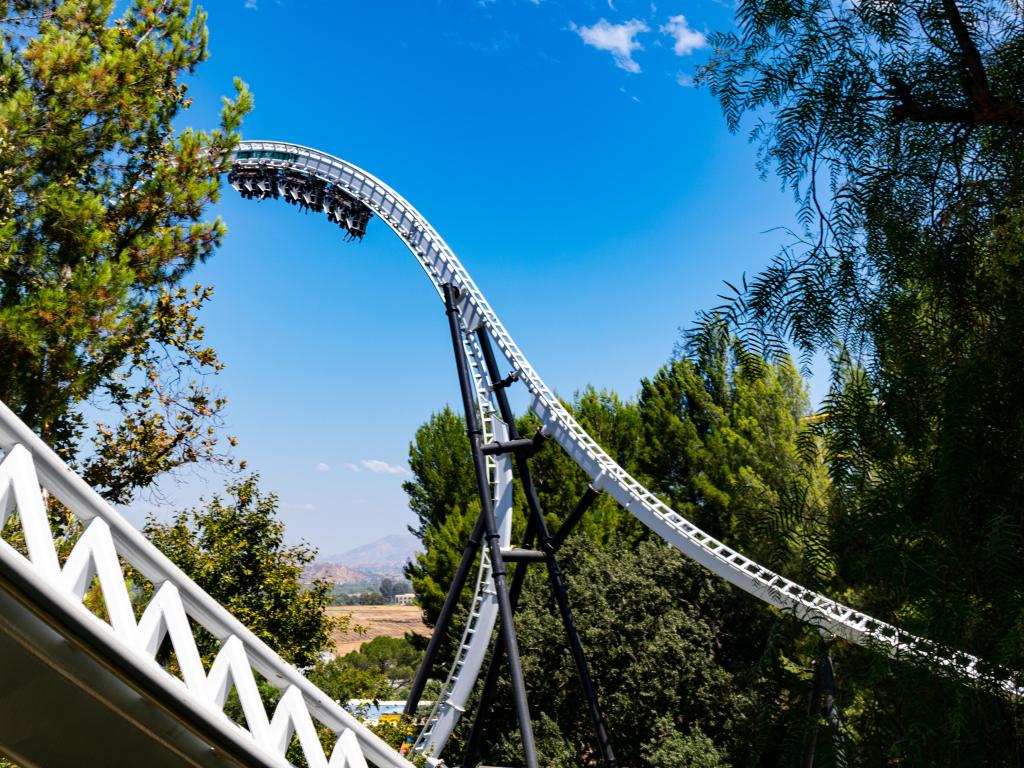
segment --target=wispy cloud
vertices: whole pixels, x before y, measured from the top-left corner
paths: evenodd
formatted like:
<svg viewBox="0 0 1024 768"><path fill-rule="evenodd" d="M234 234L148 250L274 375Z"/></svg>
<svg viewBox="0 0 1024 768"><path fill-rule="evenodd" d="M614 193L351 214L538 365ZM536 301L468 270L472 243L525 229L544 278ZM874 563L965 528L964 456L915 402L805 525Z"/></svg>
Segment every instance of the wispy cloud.
<svg viewBox="0 0 1024 768"><path fill-rule="evenodd" d="M361 459L359 463L362 467L371 472L380 474L407 475L411 474L408 469L400 466L391 465L382 460L374 459Z"/></svg>
<svg viewBox="0 0 1024 768"><path fill-rule="evenodd" d="M612 24L602 17L598 22L590 26L578 27L573 23L572 28L580 36L584 43L597 49L610 52L617 66L631 73L638 73L642 70L639 65L632 57L633 51L642 50L643 46L636 40L638 34L649 31L649 27L642 21L635 19L619 24Z"/></svg>
<svg viewBox="0 0 1024 768"><path fill-rule="evenodd" d="M354 472L360 472L361 468L357 465L352 463L344 463L344 468Z"/></svg>
<svg viewBox="0 0 1024 768"><path fill-rule="evenodd" d="M678 72L675 79L676 83L682 87L694 87L694 82L693 77L683 72Z"/></svg>
<svg viewBox="0 0 1024 768"><path fill-rule="evenodd" d="M674 39L673 49L676 55L681 56L688 55L699 49L707 47L707 40L704 34L691 28L683 15L677 15L669 18L668 22L660 27L660 32L670 36Z"/></svg>
<svg viewBox="0 0 1024 768"><path fill-rule="evenodd" d="M330 465L323 462L319 462L315 467L316 471L321 472L329 472L331 469Z"/></svg>
<svg viewBox="0 0 1024 768"><path fill-rule="evenodd" d="M257 0L245 0L244 8L248 10L254 10L252 11L258 10L258 5Z"/></svg>

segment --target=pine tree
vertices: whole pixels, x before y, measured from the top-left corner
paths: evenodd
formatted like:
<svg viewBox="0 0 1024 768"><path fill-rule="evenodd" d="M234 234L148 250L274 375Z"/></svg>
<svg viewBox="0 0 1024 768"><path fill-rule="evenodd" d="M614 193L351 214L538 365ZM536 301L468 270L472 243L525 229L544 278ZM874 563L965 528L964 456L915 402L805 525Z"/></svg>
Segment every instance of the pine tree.
<svg viewBox="0 0 1024 768"><path fill-rule="evenodd" d="M236 80L237 99L224 102L220 127L210 132L174 129L172 124L191 103L183 79L208 56L204 12L191 10L189 0L135 0L115 12L115 2L27 0L0 4L0 352L0 398L112 500L125 501L160 474L189 462L218 457L217 415L224 402L203 381L221 368L216 354L204 341L198 314L212 289L183 283L192 269L211 255L226 231L221 220L204 220L204 209L219 197L219 177L238 138L237 128L252 102L244 84ZM82 412L87 408L103 411L103 423L88 426Z"/></svg>

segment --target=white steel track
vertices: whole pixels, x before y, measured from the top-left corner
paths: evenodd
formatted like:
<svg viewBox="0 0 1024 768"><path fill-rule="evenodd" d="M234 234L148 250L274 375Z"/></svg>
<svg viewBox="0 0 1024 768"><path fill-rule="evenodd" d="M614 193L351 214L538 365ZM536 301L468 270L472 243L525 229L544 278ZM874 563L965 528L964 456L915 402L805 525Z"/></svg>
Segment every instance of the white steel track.
<svg viewBox="0 0 1024 768"><path fill-rule="evenodd" d="M814 592L762 566L720 542L671 509L623 469L581 427L534 370L456 256L430 224L393 189L369 173L341 159L299 145L265 141L242 141L234 157L235 168L274 168L297 173L333 185L364 204L400 237L424 270L441 299L446 282L458 289L464 343L473 365L478 401L489 419L496 419L479 354L472 341L474 331L484 326L531 396L530 408L543 423L543 427L590 477L595 488L605 491L655 533L712 572L763 601L819 628L856 644L873 647L895 657L912 658L966 680L997 686L1006 694L1017 697L1023 689L1012 679L979 669L980 660L968 654L946 649ZM482 565L468 628L454 668L446 693L416 745L428 755L437 756L455 725L483 659L494 617L484 627L474 612L489 584L485 561Z"/></svg>
<svg viewBox="0 0 1024 768"><path fill-rule="evenodd" d="M310 768L366 768L368 760L381 768L413 768L409 763L286 662L201 589L79 477L4 405L0 403L0 533L16 511L25 552L0 538L0 568L6 584L17 584L34 595L37 610L53 627L64 627L65 638L56 637L54 649L76 642L88 653L64 654L64 662L49 654L48 662L61 677L74 678L89 665L88 656L108 660L99 683L126 681L130 687L146 693L157 707L169 713L150 734L170 746L197 735L210 745L192 750L190 765L223 765L224 744L242 759L236 765L289 767L285 754L295 735ZM82 523L83 531L61 566L46 506L48 498L58 500ZM193 633L197 624L222 643L209 671L204 669ZM152 595L137 619L134 603L141 597L139 580L127 584L123 564L127 563L152 585ZM258 688L256 672L283 694L271 714ZM172 645L181 675L180 679L157 661L157 653L167 639ZM233 687L247 722L244 728L230 719L223 709ZM338 738L328 756L316 732L317 723L333 731ZM99 586L106 620L82 602ZM93 743L117 736L109 733L90 734ZM137 762L164 764L137 754ZM1 725L4 738L20 739ZM65 755L74 755L76 746L69 742ZM124 718L138 725L134 712ZM73 711L53 715L74 718Z"/></svg>

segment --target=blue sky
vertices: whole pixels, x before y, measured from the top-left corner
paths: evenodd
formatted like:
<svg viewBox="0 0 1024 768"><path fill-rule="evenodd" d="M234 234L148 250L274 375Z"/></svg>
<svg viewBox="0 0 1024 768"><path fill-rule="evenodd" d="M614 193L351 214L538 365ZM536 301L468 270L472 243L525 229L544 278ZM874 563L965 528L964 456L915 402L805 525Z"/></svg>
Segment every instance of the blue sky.
<svg viewBox="0 0 1024 768"><path fill-rule="evenodd" d="M245 138L286 140L316 147L362 166L394 187L425 215L454 249L543 378L564 397L590 383L629 395L671 355L681 327L690 326L697 311L715 304L724 284L765 265L793 223L793 204L774 179L759 179L755 151L742 135L729 134L717 104L690 80L708 52L705 34L732 26L731 10L725 3L530 0L356 1L220 0L208 3L211 56L189 84L194 103L180 124L209 127L235 75L249 82L257 105L244 126ZM377 221L361 243L345 243L327 220L280 203L243 201L228 187L216 209L230 227L224 246L193 277L216 288L215 298L204 314L209 339L228 367L214 385L228 398L227 427L241 441L235 453L262 474L264 488L278 493L290 540L306 539L328 555L403 529L412 519L399 484L406 478L408 445L418 424L458 395L442 305L404 245ZM224 476L210 472L163 484L164 500L141 499L127 511L132 519L190 504L223 486Z"/></svg>

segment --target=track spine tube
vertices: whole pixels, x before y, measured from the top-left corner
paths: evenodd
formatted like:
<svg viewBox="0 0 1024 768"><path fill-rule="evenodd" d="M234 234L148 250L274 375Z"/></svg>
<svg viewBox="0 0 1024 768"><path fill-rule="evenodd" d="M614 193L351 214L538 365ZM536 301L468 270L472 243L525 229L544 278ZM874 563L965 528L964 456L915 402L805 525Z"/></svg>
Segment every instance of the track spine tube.
<svg viewBox="0 0 1024 768"><path fill-rule="evenodd" d="M506 581L506 569L502 556L487 473L486 459L482 451L482 432L477 417L457 306L456 288L451 283L445 283L443 289L446 309L463 404L481 504L481 511L491 563L492 575L500 616L500 636L507 651L509 671L513 692L514 705L519 723L526 768L539 768L534 737L516 636L512 608Z"/></svg>
<svg viewBox="0 0 1024 768"><path fill-rule="evenodd" d="M598 698L572 612L563 578L558 565L553 540L546 523L529 467L528 457L518 451L515 455L516 465L532 519L536 526L539 548L545 553L549 582L555 597L593 724L598 743L606 768L617 768L618 764L599 703ZM519 437L514 416L504 387L494 391L500 414L508 426L510 441L516 441ZM477 334L489 377L493 382L499 375L497 364L486 329L480 328ZM579 517L589 506L589 502L580 509L582 501L574 512L579 511Z"/></svg>
<svg viewBox="0 0 1024 768"><path fill-rule="evenodd" d="M463 551L460 562L439 615L422 661L411 686L403 713L403 718L410 718L414 716L425 686L441 645L449 627L457 604L480 546L484 531L484 519L481 513Z"/></svg>

